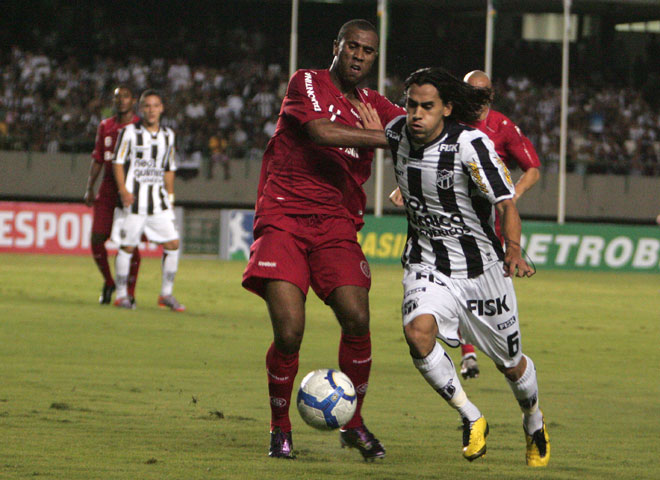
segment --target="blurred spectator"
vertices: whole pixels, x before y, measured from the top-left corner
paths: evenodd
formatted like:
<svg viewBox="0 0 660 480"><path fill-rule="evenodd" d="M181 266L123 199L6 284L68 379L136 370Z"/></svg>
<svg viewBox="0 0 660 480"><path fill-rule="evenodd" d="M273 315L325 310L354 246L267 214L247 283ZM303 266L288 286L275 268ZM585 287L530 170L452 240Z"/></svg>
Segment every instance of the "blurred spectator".
<svg viewBox="0 0 660 480"><path fill-rule="evenodd" d="M222 168L224 176L223 175L224 180L230 180L230 159L226 153L227 143L226 139L216 134L209 139L209 148L211 161L209 165L208 178L213 178L216 165Z"/></svg>
<svg viewBox="0 0 660 480"><path fill-rule="evenodd" d="M179 133L177 146L183 164L190 166L188 174L196 174L200 165L221 166L225 177L229 178L229 158L258 158L276 129L278 111L285 92L288 76L283 66L264 55L267 36L250 34L237 26L226 35L230 41L226 56L219 67L201 64L181 58L170 60L156 58L146 61L135 55L121 61L101 55L83 61L67 54L55 60L41 52L28 52L15 45L0 61L0 101L0 149L27 149L51 152L87 152L93 148L94 127L100 119L109 116L110 100L106 95L119 82L129 83L139 91L147 86L160 89L168 100L162 125L173 126ZM660 115L655 104L660 104L660 66L638 59L636 69L650 71L638 88L601 85L586 81L574 83L569 94L569 119L567 161L568 170L586 174L592 173L660 175ZM496 108L517 119L520 126L537 148L544 170L551 172L558 169L560 98L559 87L539 82L533 76L517 75L495 80ZM394 73L386 82L387 93L392 102L401 103L403 99L402 77ZM652 52L660 49L657 39L651 39L647 48ZM529 49L525 42L511 48Z"/></svg>

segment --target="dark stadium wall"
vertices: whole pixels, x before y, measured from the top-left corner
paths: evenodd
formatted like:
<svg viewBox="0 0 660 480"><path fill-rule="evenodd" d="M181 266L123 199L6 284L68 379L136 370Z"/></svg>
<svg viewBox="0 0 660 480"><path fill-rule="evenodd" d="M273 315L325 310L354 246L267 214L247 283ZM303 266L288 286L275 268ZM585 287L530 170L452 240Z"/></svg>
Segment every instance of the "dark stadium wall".
<svg viewBox="0 0 660 480"><path fill-rule="evenodd" d="M660 209L657 193L660 189L660 177L567 174L566 216L568 220L593 221L606 221L648 224L653 223ZM0 151L0 200L21 200L82 202L90 161L89 155L54 154ZM251 208L255 202L260 166L259 161L233 160L231 164L231 178L226 182L217 170L214 178L208 179L203 169L192 178L186 179L182 176L176 179L177 204L202 208L241 207ZM556 218L558 191L557 173L545 172L536 186L526 193L518 205L521 215L525 218L552 220ZM386 164L384 172L384 191L386 195L394 189L395 181L391 167ZM369 209L373 209L373 195L374 187L372 178L366 185ZM388 213L398 212L385 201L385 207Z"/></svg>

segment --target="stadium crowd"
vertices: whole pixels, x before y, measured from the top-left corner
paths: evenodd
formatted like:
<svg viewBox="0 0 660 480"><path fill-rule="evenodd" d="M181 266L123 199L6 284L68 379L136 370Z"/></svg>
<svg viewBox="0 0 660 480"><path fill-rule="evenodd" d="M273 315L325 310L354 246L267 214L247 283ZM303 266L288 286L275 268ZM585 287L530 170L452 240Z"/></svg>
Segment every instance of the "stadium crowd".
<svg viewBox="0 0 660 480"><path fill-rule="evenodd" d="M217 169L226 178L230 178L229 159L258 160L275 128L279 108L288 80L288 68L278 63L267 64L256 55L242 55L222 66L191 65L182 58L168 59L156 58L146 61L137 57L121 60L100 56L84 66L74 55L59 61L38 51L27 51L15 46L0 66L0 149L58 152L91 152L97 126L101 119L110 115L112 89L118 84L129 84L138 93L149 86L163 91L166 102L165 124L177 130L181 165L196 173L202 167L208 177ZM660 115L644 99L641 90L633 87L595 87L577 84L571 86L569 98L569 133L567 157L568 170L580 173L603 173L660 176ZM526 77L509 77L495 82L495 108L513 118L536 146L545 171L557 169L559 153L560 90L557 86L539 84ZM402 99L402 79L394 76L388 79L388 98L398 102Z"/></svg>

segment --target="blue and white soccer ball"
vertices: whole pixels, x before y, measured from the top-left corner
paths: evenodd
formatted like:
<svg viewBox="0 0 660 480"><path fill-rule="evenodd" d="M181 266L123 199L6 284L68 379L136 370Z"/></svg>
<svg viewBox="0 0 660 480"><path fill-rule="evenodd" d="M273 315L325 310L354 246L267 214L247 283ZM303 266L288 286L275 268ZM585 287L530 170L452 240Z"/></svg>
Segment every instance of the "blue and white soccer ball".
<svg viewBox="0 0 660 480"><path fill-rule="evenodd" d="M357 398L354 386L348 376L338 370L328 369L320 369L308 373L302 380L297 397L297 405L301 416L306 423L315 428L323 430L330 430L342 427L353 417L357 406Z"/></svg>

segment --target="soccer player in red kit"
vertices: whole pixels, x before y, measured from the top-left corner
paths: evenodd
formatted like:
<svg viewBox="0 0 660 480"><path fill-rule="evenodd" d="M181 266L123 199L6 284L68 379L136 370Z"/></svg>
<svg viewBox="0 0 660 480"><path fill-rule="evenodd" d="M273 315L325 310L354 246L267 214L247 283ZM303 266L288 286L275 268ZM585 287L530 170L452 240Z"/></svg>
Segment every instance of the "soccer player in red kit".
<svg viewBox="0 0 660 480"><path fill-rule="evenodd" d="M93 206L93 219L91 235L91 248L94 259L104 279L101 295L99 299L99 304L109 304L116 287L110 269L105 242L110 237L113 220L114 210L118 205L118 191L112 169L112 163L116 141L119 130L129 124L138 122L139 118L134 112L136 100L132 91L129 87L122 85L114 90L113 102L116 114L109 118L102 120L98 127L84 200L88 206ZM129 296L134 302L135 288L140 261L139 251L135 249L131 262L128 287ZM101 170L105 172L96 198L94 198L94 187Z"/></svg>
<svg viewBox="0 0 660 480"><path fill-rule="evenodd" d="M493 143L498 156L504 161L508 168L519 167L523 172L515 186L514 203L540 179L540 162L537 154L530 140L522 134L520 128L507 117L501 113L492 109L489 104L483 110L478 121L471 125L486 134ZM461 346L462 351L461 372L463 378L474 378L478 376L479 372L476 353L474 347L468 343ZM467 73L463 80L474 87L481 88L493 88L490 79L486 73L478 70ZM403 206L403 200L398 188L390 196L391 202L397 206ZM498 237L502 240L499 212L496 210L495 228Z"/></svg>
<svg viewBox="0 0 660 480"><path fill-rule="evenodd" d="M366 461L384 457L386 449L365 426L361 414L361 408L367 388L371 362L368 293L370 286L370 269L357 240L357 231L362 225L366 199L362 186L370 175L373 147L386 147L382 126L404 111L373 90L358 87L368 75L377 57L378 37L374 26L366 20L352 20L342 26L333 45L333 62L328 70L299 70L291 77L281 109L276 130L264 153L255 214L254 241L243 279L245 288L263 297L267 305L275 337L266 355L266 363L271 413L269 457L294 458L289 410L305 323L305 302L309 287L332 309L341 327L338 358L339 367L354 383L358 396L356 414L340 431L340 445L357 448Z"/></svg>

